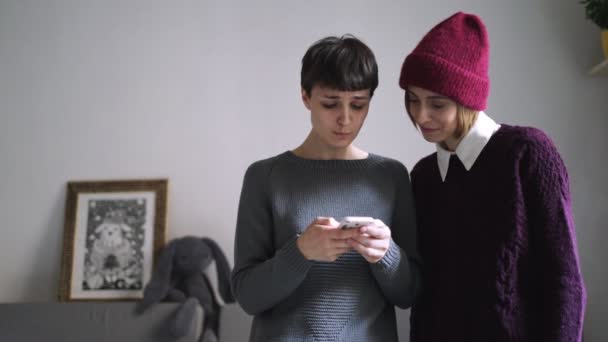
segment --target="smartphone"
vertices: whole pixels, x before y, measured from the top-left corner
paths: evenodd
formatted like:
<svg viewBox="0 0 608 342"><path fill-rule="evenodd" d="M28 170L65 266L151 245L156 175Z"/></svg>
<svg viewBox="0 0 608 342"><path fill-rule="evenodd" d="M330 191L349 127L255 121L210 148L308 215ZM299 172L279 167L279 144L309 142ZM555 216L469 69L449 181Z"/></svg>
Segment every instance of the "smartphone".
<svg viewBox="0 0 608 342"><path fill-rule="evenodd" d="M347 216L342 219L339 224L339 228L342 229L358 228L359 227L374 224L374 218L370 217L365 217Z"/></svg>

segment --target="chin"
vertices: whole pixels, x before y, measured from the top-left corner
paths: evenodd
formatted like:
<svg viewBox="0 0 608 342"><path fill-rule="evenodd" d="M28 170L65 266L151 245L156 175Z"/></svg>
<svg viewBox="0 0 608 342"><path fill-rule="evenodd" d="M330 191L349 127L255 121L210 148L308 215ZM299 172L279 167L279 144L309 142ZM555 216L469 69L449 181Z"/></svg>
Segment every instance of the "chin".
<svg viewBox="0 0 608 342"><path fill-rule="evenodd" d="M353 139L344 140L334 139L330 139L332 140L328 140L328 145L336 149L346 148L352 144L353 140Z"/></svg>
<svg viewBox="0 0 608 342"><path fill-rule="evenodd" d="M335 150L340 150L348 148L350 145L350 143L333 143L335 144L330 144L331 148Z"/></svg>
<svg viewBox="0 0 608 342"><path fill-rule="evenodd" d="M428 142L436 144L437 143L441 143L439 142L444 141L437 137L427 136L423 135L423 138Z"/></svg>

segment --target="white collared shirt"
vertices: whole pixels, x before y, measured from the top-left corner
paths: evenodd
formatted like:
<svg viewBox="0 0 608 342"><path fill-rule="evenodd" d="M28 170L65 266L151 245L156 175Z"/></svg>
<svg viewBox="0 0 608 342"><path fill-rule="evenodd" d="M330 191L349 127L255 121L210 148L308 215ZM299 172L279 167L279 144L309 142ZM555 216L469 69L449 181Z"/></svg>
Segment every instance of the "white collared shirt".
<svg viewBox="0 0 608 342"><path fill-rule="evenodd" d="M480 111L474 124L464 138L462 139L454 152L448 151L441 147L440 144L436 144L437 152L437 160L440 173L444 182L447 175L449 165L449 161L452 154L456 154L468 172L470 170L481 152L492 136L500 127L498 124L482 111Z"/></svg>

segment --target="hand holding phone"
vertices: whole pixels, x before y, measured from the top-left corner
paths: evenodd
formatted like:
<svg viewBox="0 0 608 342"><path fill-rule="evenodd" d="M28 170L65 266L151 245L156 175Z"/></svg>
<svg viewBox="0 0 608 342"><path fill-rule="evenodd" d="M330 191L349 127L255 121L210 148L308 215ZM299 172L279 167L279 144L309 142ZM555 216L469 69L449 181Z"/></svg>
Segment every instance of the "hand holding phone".
<svg viewBox="0 0 608 342"><path fill-rule="evenodd" d="M391 230L380 219L375 219L369 223L365 220L353 220L355 221L359 221L359 227L368 226L358 231L360 234L347 240L348 244L363 256L369 263L376 263L382 259L387 252L391 244Z"/></svg>
<svg viewBox="0 0 608 342"><path fill-rule="evenodd" d="M341 255L352 250L347 241L347 240L358 233L356 231L342 230L337 229L339 223L332 217L318 217L297 237L297 246L304 257L309 260L334 262Z"/></svg>

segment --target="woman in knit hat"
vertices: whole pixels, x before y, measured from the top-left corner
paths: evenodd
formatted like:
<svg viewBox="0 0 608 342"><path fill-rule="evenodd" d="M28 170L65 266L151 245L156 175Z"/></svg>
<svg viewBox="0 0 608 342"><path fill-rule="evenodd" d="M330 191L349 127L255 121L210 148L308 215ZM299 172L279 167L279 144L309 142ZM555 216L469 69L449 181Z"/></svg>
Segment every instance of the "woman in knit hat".
<svg viewBox="0 0 608 342"><path fill-rule="evenodd" d="M312 126L308 135L297 148L251 164L245 173L238 212L235 242L235 265L232 275L233 291L242 309L254 316L249 341L342 341L397 342L397 328L394 306L411 307L420 283L415 234L415 218L411 188L406 168L398 161L363 151L353 144L368 114L371 99L378 84L378 68L372 52L363 42L349 35L341 37L327 37L312 45L302 58L301 81L301 96L304 106L310 113ZM375 223L359 228L339 229L336 221L345 216L365 216L377 219Z"/></svg>
<svg viewBox="0 0 608 342"><path fill-rule="evenodd" d="M586 297L579 264L572 211L567 170L556 148L548 136L538 129L496 123L484 112L489 92L488 63L489 48L486 28L478 16L459 12L444 20L428 32L403 62L399 85L405 90L405 106L411 120L427 141L436 144L437 151L419 161L411 172L418 222L419 249L423 262L423 291L412 312L411 341L580 341Z"/></svg>

